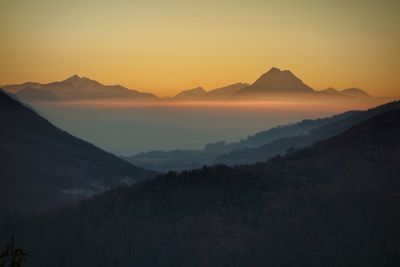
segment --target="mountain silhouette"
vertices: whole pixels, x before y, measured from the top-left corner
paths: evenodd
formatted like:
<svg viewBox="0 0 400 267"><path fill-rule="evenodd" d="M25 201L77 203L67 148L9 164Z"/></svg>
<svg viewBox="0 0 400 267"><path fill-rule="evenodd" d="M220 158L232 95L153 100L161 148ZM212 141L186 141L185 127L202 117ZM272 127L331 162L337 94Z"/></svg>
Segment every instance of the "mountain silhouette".
<svg viewBox="0 0 400 267"><path fill-rule="evenodd" d="M361 98L372 98L372 96L367 93L363 90L358 88L349 88L341 90L338 90L334 88L330 87L328 88L320 91L318 92L331 94L333 95L350 97Z"/></svg>
<svg viewBox="0 0 400 267"><path fill-rule="evenodd" d="M17 94L22 90L28 88L34 88L36 91L34 100L41 100L45 101L50 99L43 93L43 99L39 97L38 91L51 92L59 100L78 100L101 99L124 99L147 100L154 100L158 98L152 94L139 92L139 91L126 88L120 85L104 85L94 80L84 77L79 77L78 75L74 75L64 80L45 84L37 84L27 83L19 85L9 85L5 87L5 90Z"/></svg>
<svg viewBox="0 0 400 267"><path fill-rule="evenodd" d="M132 165L102 150L59 129L40 116L31 109L23 105L0 90L0 203L8 203L2 206L2 211L28 212L39 211L74 202L90 194L100 192L109 187L139 181L155 174L155 173Z"/></svg>
<svg viewBox="0 0 400 267"><path fill-rule="evenodd" d="M244 83L237 83L219 88L213 89L209 91L205 91L204 88L200 87L192 88L194 89L185 90L177 94L173 99L176 100L227 100L233 96L233 94L242 89L248 86L248 84Z"/></svg>
<svg viewBox="0 0 400 267"><path fill-rule="evenodd" d="M237 83L219 88L213 89L209 91L205 91L204 88L200 87L192 88L194 89L185 90L179 93L173 98L171 99L178 100L226 100L230 99L233 95L233 94L242 89L248 86L248 84L242 83Z"/></svg>
<svg viewBox="0 0 400 267"><path fill-rule="evenodd" d="M281 71L280 69L273 67L267 72L259 77L253 84L238 91L233 95L237 97L252 96L259 96L271 94L277 95L278 94L286 95L287 94L303 94L316 92L312 88L305 84L290 71L286 70Z"/></svg>
<svg viewBox="0 0 400 267"><path fill-rule="evenodd" d="M273 67L267 72L260 76L253 84L239 83L229 85L224 87L206 91L202 87L198 87L180 92L176 96L165 98L165 100L188 100L192 101L203 100L261 100L271 98L282 98L292 100L313 99L324 100L367 99L373 97L361 89L357 88L350 88L339 91L333 88L317 91L306 84L289 70L283 70ZM16 94L20 91L27 88L33 88L37 91L24 92L21 98L30 101L51 101L49 93L40 94L38 90L53 93L57 100L79 100L102 99L120 99L143 100L161 100L158 97L150 93L146 93L126 88L120 85L104 85L94 80L76 75L74 75L64 80L45 84L30 82L19 84L3 86L5 91Z"/></svg>

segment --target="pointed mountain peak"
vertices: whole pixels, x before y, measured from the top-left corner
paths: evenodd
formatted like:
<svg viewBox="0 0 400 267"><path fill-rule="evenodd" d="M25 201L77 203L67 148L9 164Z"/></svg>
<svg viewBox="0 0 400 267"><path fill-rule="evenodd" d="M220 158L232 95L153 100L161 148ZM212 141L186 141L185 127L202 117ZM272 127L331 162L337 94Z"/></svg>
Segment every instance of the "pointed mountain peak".
<svg viewBox="0 0 400 267"><path fill-rule="evenodd" d="M75 74L71 76L64 81L70 81L79 80L82 78L76 74Z"/></svg>
<svg viewBox="0 0 400 267"><path fill-rule="evenodd" d="M278 68L274 67L271 68L271 69L259 77L261 78L276 77L291 78L298 78L289 70L282 70Z"/></svg>
<svg viewBox="0 0 400 267"><path fill-rule="evenodd" d="M74 82L88 81L92 81L93 83L93 81L97 82L97 81L89 79L89 78L82 76L80 76L76 74L75 74L71 76L66 79L65 81Z"/></svg>
<svg viewBox="0 0 400 267"><path fill-rule="evenodd" d="M92 80L86 77L80 76L79 76L76 74L72 76L61 82L67 82L75 86L84 88L85 87L91 87L102 86L102 84L101 84L95 80Z"/></svg>
<svg viewBox="0 0 400 267"><path fill-rule="evenodd" d="M265 74L267 74L280 73L281 71L279 68L273 67Z"/></svg>
<svg viewBox="0 0 400 267"><path fill-rule="evenodd" d="M269 83L274 82L272 83L291 82L295 82L302 83L302 81L298 78L289 70L280 70L279 68L273 67L269 70L269 71L263 74L256 80L254 84L258 84Z"/></svg>
<svg viewBox="0 0 400 267"><path fill-rule="evenodd" d="M311 93L315 91L312 88L305 84L289 70L280 70L279 68L273 67L267 72L260 76L254 83L247 87L242 89L235 93L237 95L256 94L260 95L264 94L268 94L275 93L273 94L281 93L286 93L284 94L292 93Z"/></svg>

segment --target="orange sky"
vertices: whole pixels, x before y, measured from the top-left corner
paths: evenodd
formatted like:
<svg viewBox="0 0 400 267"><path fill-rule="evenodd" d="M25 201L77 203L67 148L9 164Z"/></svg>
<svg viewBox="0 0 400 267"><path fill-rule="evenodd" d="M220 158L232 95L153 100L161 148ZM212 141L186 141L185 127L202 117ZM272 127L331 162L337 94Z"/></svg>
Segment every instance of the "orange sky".
<svg viewBox="0 0 400 267"><path fill-rule="evenodd" d="M28 80L42 82L61 80L73 74L90 77L106 84L119 83L130 88L152 92L160 96L173 95L181 90L201 86L210 89L237 82L252 82L261 74L273 66L291 70L300 78L315 89L321 89L331 86L338 88L360 87L377 96L400 96L400 1L358 1L284 0L278 1L256 0L204 0L200 1L180 0L116 0L112 1L98 0L37 0L33 1L13 0L1 0L0 5L0 31L2 39L0 43L0 84L24 82Z"/></svg>

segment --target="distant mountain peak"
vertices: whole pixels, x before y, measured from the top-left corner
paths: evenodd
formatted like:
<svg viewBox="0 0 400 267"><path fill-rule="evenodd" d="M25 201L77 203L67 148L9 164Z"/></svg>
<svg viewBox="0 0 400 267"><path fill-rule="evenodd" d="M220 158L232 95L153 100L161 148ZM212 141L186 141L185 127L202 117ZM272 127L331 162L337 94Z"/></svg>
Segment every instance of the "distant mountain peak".
<svg viewBox="0 0 400 267"><path fill-rule="evenodd" d="M75 75L71 76L64 80L65 82L69 82L73 84L76 83L80 83L89 82L99 84L101 84L95 80L93 80L89 78L77 75L76 73Z"/></svg>
<svg viewBox="0 0 400 267"><path fill-rule="evenodd" d="M274 67L271 68L271 69L262 75L260 77L258 80L261 78L269 77L273 76L277 76L277 75L285 77L293 77L297 79L299 79L289 70L282 70L278 68Z"/></svg>
<svg viewBox="0 0 400 267"><path fill-rule="evenodd" d="M76 74L75 74L71 76L66 79L65 81L70 81L79 80L82 78Z"/></svg>
<svg viewBox="0 0 400 267"><path fill-rule="evenodd" d="M267 72L265 73L267 74L280 73L281 71L279 68L273 67Z"/></svg>
<svg viewBox="0 0 400 267"><path fill-rule="evenodd" d="M269 71L263 74L252 84L248 87L241 89L243 90L238 91L236 95L244 95L249 94L253 95L256 94L260 95L274 93L311 93L315 91L312 88L305 84L289 70L281 70L273 66Z"/></svg>
<svg viewBox="0 0 400 267"><path fill-rule="evenodd" d="M280 70L279 68L273 67L267 72L260 76L253 84L254 85L281 87L283 87L280 89L284 89L286 87L290 86L294 87L303 84L301 80L292 73L291 71L287 70Z"/></svg>

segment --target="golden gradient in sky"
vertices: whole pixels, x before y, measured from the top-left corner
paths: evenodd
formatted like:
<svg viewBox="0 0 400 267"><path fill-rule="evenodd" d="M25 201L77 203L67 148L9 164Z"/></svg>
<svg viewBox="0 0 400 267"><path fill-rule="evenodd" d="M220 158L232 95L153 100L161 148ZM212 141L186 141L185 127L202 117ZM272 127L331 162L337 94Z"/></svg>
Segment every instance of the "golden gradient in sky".
<svg viewBox="0 0 400 267"><path fill-rule="evenodd" d="M273 66L291 70L300 78L315 89L321 89L331 86L337 88L360 87L377 96L400 96L400 1L353 1L331 1L293 0L289 1L247 0L164 0L78 0L0 0L0 84L30 81L47 82L64 79L73 74L90 77L106 84L118 83L133 89L152 92L160 96L173 95L181 90L201 86L210 89L237 82L252 82L261 74Z"/></svg>

